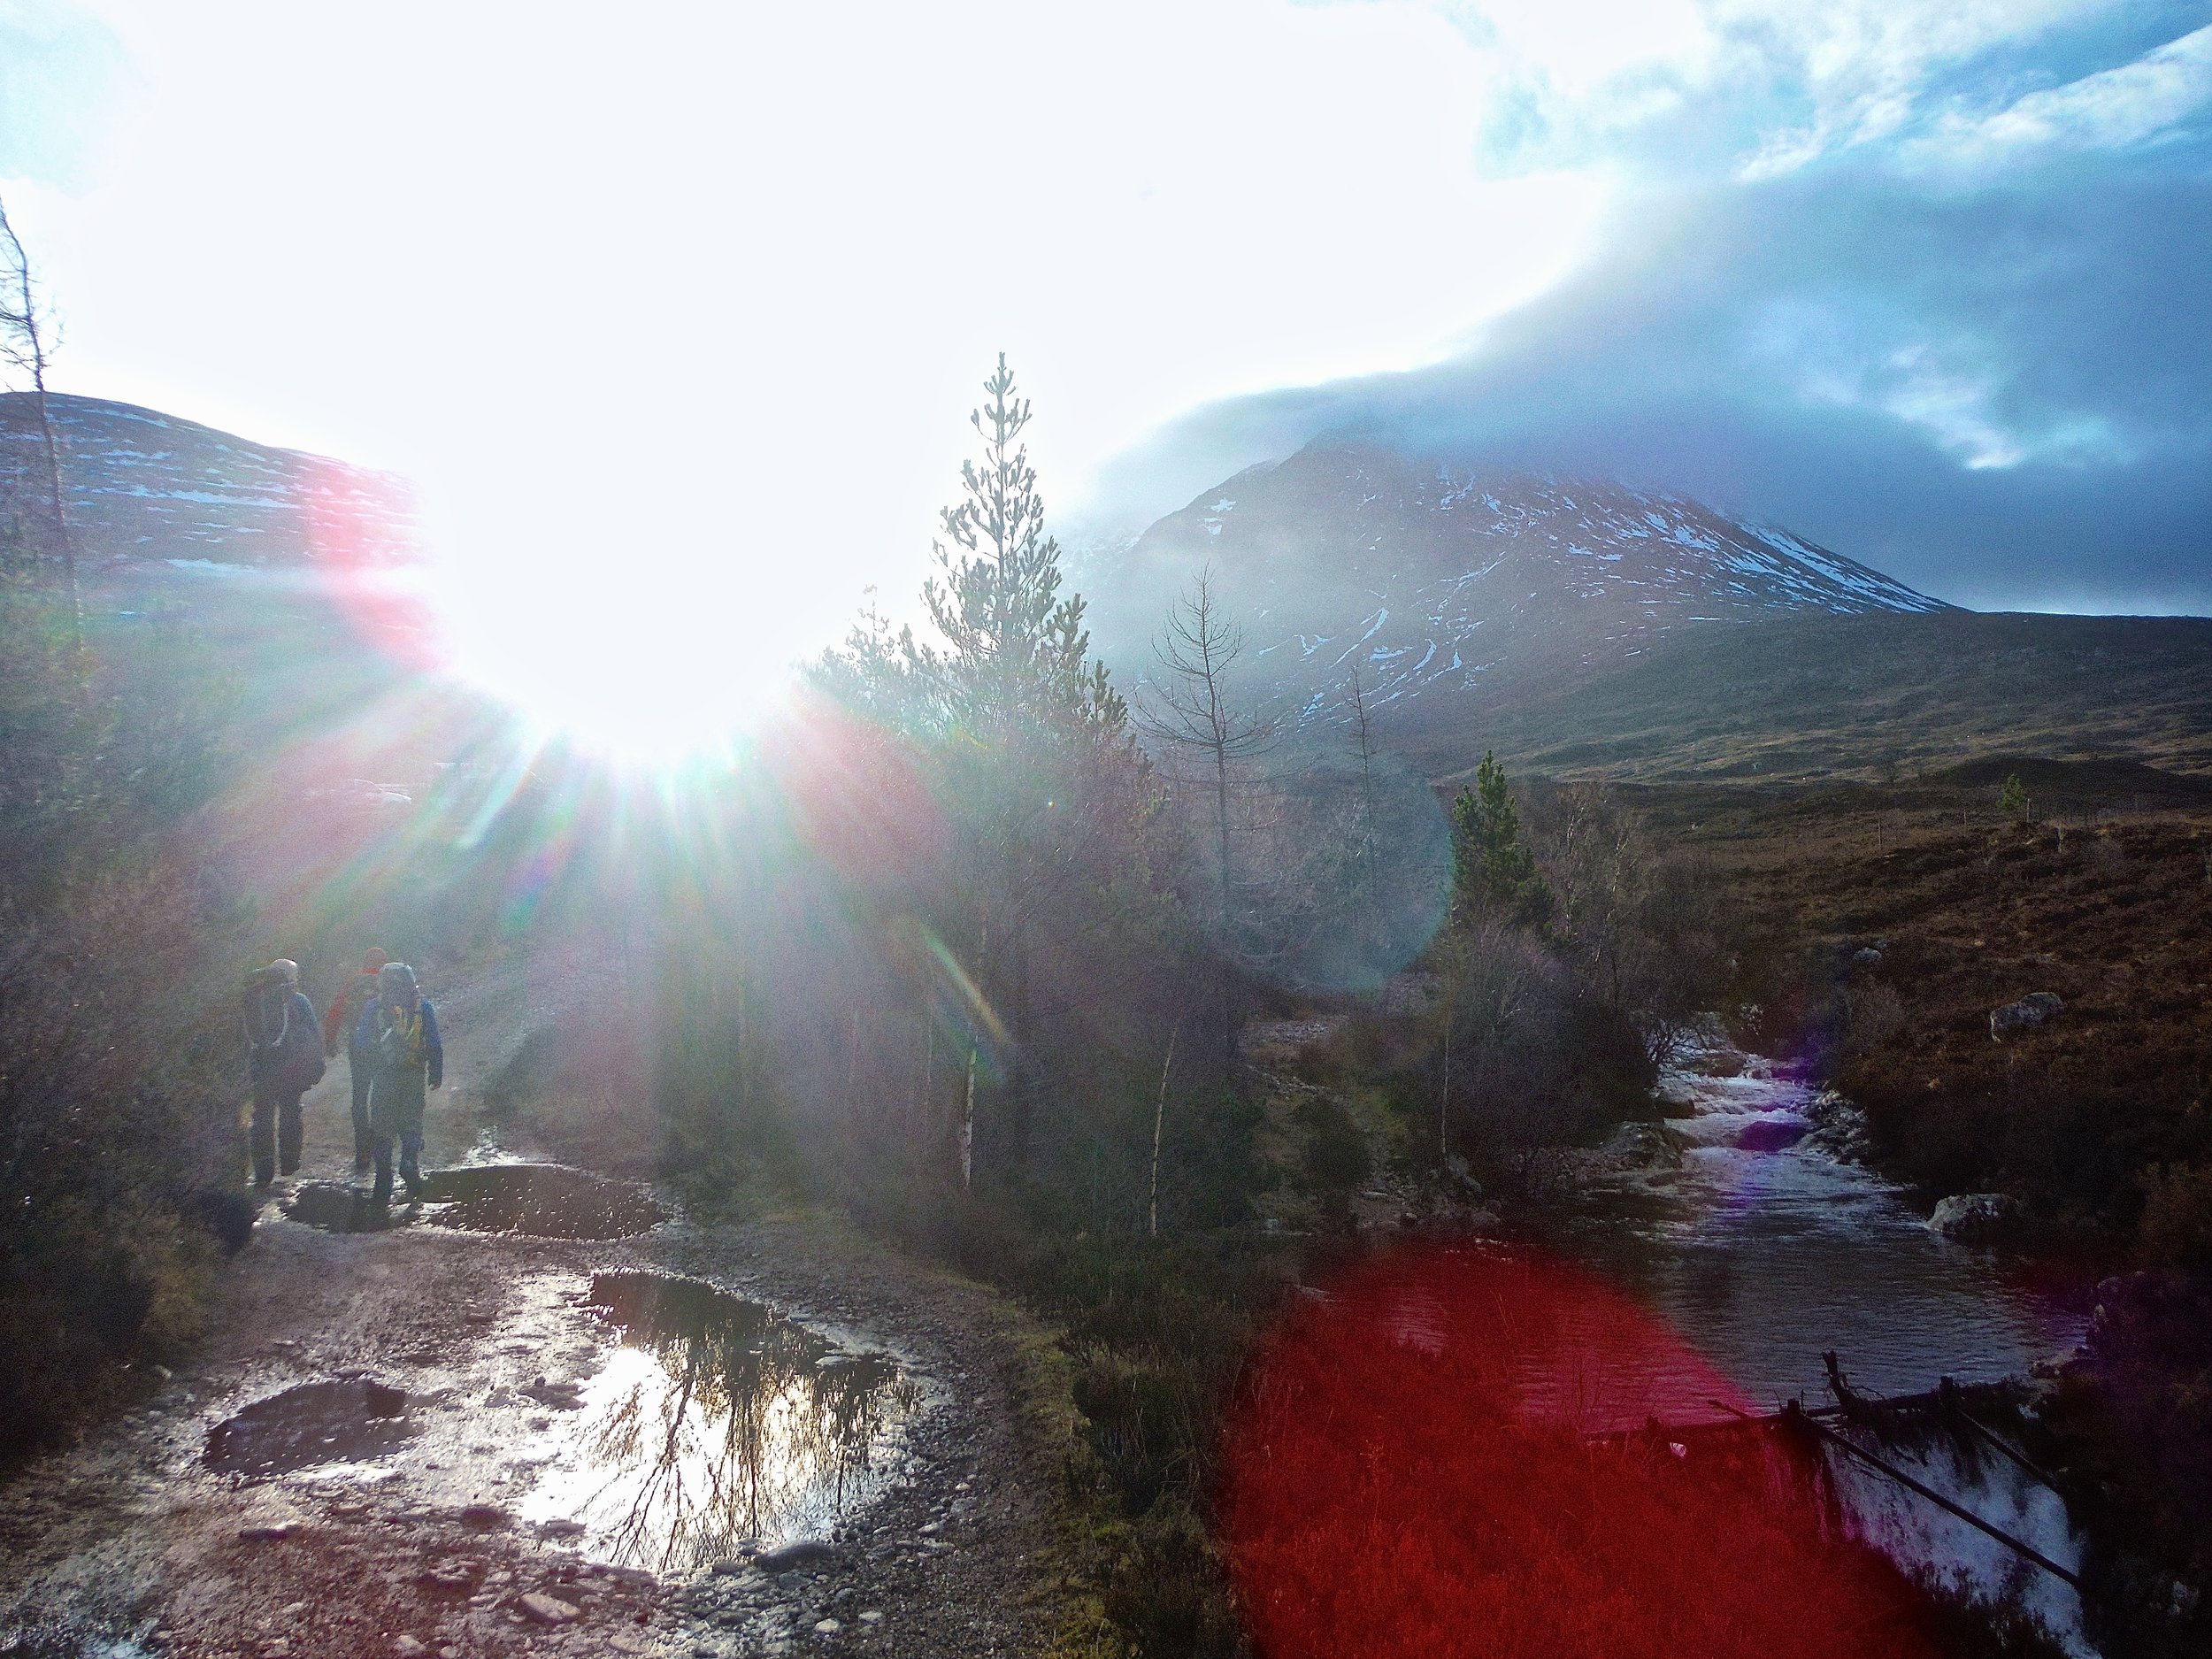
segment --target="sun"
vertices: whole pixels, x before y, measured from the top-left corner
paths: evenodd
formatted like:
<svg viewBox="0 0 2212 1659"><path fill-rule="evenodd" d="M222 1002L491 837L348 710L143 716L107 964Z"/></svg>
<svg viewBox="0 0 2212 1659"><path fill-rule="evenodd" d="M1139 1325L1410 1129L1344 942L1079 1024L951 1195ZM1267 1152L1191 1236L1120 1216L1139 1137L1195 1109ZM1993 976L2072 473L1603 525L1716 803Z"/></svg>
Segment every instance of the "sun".
<svg viewBox="0 0 2212 1659"><path fill-rule="evenodd" d="M460 677L507 702L526 726L619 764L660 769L722 754L788 691L819 644L789 623L788 581L776 561L739 557L700 541L618 554L582 556L543 546L526 569L500 550L462 548L440 562L430 585L450 665Z"/></svg>

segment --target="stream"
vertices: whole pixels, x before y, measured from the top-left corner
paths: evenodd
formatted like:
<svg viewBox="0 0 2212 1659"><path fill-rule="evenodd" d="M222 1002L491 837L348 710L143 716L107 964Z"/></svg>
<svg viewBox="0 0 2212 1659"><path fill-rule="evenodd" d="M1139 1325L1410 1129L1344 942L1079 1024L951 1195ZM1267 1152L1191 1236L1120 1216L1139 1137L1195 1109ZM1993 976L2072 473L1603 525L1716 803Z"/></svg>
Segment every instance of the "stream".
<svg viewBox="0 0 2212 1659"><path fill-rule="evenodd" d="M1632 1126L1558 1219L1562 1243L1651 1305L1695 1351L1763 1408L1793 1397L1825 1403L1823 1350L1835 1350L1852 1385L1867 1394L1918 1394L1947 1375L1963 1383L1997 1381L2073 1349L2086 1319L2061 1298L2060 1286L1988 1251L1948 1241L1932 1231L1897 1187L1843 1154L1855 1123L1850 1107L1809 1085L1796 1067L1741 1052L1709 1027L1664 1071L1659 1093L1676 1116L1659 1132ZM2070 1651L2088 1655L2078 1601L2069 1586L1891 1482L1831 1452L1831 1467L1854 1528L1909 1569L1966 1595L2030 1612ZM2082 1547L2057 1496L2001 1459L1976 1456L1939 1435L1931 1442L1878 1448L1919 1479L2065 1565L2078 1568ZM1600 1417L1627 1426L1655 1415L1671 1424L1719 1418L1692 1375L1608 1376L1594 1392Z"/></svg>

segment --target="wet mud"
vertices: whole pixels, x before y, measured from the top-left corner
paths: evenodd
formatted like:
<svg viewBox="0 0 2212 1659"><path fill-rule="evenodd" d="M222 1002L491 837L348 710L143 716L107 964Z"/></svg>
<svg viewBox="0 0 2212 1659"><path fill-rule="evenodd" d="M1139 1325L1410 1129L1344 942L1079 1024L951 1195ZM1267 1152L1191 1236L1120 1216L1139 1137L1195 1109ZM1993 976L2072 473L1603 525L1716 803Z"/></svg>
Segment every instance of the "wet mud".
<svg viewBox="0 0 2212 1659"><path fill-rule="evenodd" d="M332 1464L373 1462L402 1448L416 1432L407 1415L408 1398L404 1391L367 1378L304 1383L249 1406L210 1429L202 1459L210 1469L256 1478L304 1471Z"/></svg>
<svg viewBox="0 0 2212 1659"><path fill-rule="evenodd" d="M283 1207L288 1217L321 1231L342 1233L378 1233L411 1225L431 1225L465 1231L572 1240L608 1240L639 1236L668 1219L668 1213L641 1185L553 1164L503 1164L434 1170L425 1173L420 1202L408 1202L403 1187L388 1204L377 1204L367 1186L320 1180L303 1184Z"/></svg>

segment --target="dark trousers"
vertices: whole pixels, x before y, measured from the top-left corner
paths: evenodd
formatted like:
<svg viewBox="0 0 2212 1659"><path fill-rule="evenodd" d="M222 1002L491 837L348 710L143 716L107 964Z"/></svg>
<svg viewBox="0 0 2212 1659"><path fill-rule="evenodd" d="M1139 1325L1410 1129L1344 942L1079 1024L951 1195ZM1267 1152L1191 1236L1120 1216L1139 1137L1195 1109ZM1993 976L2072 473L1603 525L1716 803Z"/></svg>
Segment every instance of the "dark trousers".
<svg viewBox="0 0 2212 1659"><path fill-rule="evenodd" d="M289 1176L298 1169L303 1144L302 1091L284 1088L273 1083L255 1086L250 1139L256 1184L266 1186L278 1172Z"/></svg>
<svg viewBox="0 0 2212 1659"><path fill-rule="evenodd" d="M370 1114L376 1173L373 1197L379 1202L388 1201L393 1189L393 1158L395 1140L398 1144L398 1173L407 1183L411 1202L420 1194L419 1163L426 1105L426 1082L422 1071L386 1071L378 1077L371 1095Z"/></svg>
<svg viewBox="0 0 2212 1659"><path fill-rule="evenodd" d="M358 1171L368 1167L374 1145L370 1117L370 1094L374 1074L373 1063L368 1056L350 1052L349 1058L351 1088L351 1121L353 1132L355 1169Z"/></svg>

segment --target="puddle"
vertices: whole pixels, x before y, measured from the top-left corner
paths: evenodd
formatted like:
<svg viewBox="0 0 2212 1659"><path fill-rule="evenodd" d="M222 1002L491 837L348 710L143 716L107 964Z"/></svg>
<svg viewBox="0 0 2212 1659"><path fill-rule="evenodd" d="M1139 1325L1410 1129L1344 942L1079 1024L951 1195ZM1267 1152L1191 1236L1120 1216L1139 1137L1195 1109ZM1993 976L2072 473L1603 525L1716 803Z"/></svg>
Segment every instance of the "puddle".
<svg viewBox="0 0 2212 1659"><path fill-rule="evenodd" d="M425 1216L441 1225L475 1232L518 1233L555 1239L604 1240L641 1234L668 1218L665 1210L639 1185L557 1165L496 1164L430 1171L424 1177L424 1196L436 1210Z"/></svg>
<svg viewBox="0 0 2212 1659"><path fill-rule="evenodd" d="M371 1462L399 1448L414 1434L403 1391L371 1379L359 1379L303 1384L247 1407L210 1430L202 1457L209 1468L259 1477L311 1470L319 1466Z"/></svg>
<svg viewBox="0 0 2212 1659"><path fill-rule="evenodd" d="M334 1182L319 1181L303 1184L282 1207L288 1218L326 1232L347 1233L382 1231L404 1224L409 1217L405 1206L378 1207L373 1203L369 1188Z"/></svg>
<svg viewBox="0 0 2212 1659"><path fill-rule="evenodd" d="M289 1218L325 1231L350 1233L381 1231L418 1222L475 1232L509 1233L565 1240L607 1240L641 1234L668 1217L650 1194L636 1184L557 1165L495 1164L429 1171L424 1175L422 1204L406 1203L403 1186L388 1208L374 1205L367 1186L315 1181L302 1186L284 1208Z"/></svg>
<svg viewBox="0 0 2212 1659"><path fill-rule="evenodd" d="M841 1351L822 1337L759 1306L695 1281L623 1272L595 1277L585 1306L615 1340L600 1371L572 1391L574 1413L542 1434L529 1460L540 1463L540 1481L520 1509L525 1520L580 1526L582 1546L599 1557L663 1571L696 1569L731 1555L749 1540L765 1545L824 1537L840 1515L880 1489L900 1429L918 1406L918 1391L887 1355Z"/></svg>

